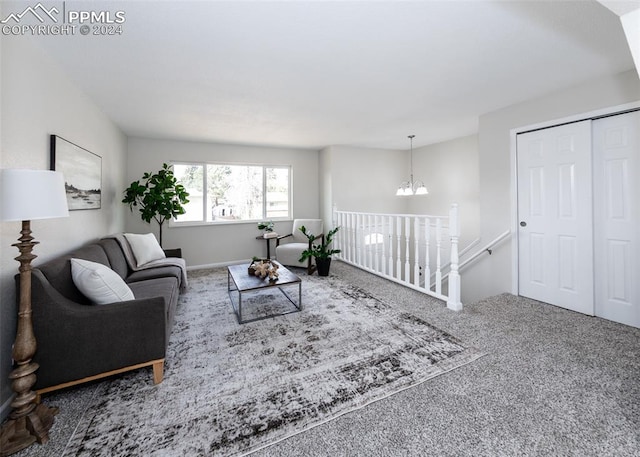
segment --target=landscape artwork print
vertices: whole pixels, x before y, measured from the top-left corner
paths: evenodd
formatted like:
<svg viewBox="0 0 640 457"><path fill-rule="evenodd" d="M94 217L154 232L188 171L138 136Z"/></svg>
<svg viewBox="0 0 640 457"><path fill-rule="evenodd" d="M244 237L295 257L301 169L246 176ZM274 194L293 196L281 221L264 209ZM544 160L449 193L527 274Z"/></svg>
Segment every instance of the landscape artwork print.
<svg viewBox="0 0 640 457"><path fill-rule="evenodd" d="M99 209L101 205L101 157L66 140L56 135L51 135L51 169L62 172L64 177L67 201L69 210Z"/></svg>

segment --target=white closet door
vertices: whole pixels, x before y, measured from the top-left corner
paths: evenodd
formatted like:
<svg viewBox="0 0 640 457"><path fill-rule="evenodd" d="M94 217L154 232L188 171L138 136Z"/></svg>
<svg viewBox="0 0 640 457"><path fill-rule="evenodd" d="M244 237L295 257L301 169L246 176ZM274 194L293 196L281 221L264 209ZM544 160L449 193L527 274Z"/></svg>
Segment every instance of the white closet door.
<svg viewBox="0 0 640 457"><path fill-rule="evenodd" d="M521 295L590 315L594 315L593 265L591 121L588 120L518 135L517 146L519 241L519 291Z"/></svg>
<svg viewBox="0 0 640 457"><path fill-rule="evenodd" d="M597 316L640 328L640 237L639 233L640 219L640 111L622 114L593 121L594 174L595 258L596 279L595 286Z"/></svg>

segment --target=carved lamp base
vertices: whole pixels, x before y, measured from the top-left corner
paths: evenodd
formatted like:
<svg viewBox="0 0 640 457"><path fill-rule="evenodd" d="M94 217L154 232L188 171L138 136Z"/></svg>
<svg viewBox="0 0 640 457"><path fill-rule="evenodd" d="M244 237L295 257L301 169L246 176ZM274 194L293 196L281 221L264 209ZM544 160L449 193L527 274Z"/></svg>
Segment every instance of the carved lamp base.
<svg viewBox="0 0 640 457"><path fill-rule="evenodd" d="M48 433L54 421L54 417L58 412L58 408L52 407L48 407L42 404L38 404L30 414L16 419L9 419L2 427L0 433L0 457L6 457L28 447L37 441L39 444L44 444L49 440Z"/></svg>

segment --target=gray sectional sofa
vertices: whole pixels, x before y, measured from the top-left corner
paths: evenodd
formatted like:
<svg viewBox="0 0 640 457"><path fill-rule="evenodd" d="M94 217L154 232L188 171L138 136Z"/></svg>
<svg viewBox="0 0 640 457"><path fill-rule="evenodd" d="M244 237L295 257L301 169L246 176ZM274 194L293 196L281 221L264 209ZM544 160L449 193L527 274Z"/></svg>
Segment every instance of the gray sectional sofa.
<svg viewBox="0 0 640 457"><path fill-rule="evenodd" d="M113 238L106 238L49 261L32 270L32 302L34 331L37 341L37 349L33 360L40 366L34 388L39 394L130 370L152 366L154 383L162 382L165 355L173 323L184 273L179 266L167 265L137 271L133 271L129 266L119 242ZM107 265L124 279L135 296L135 300L93 306L73 283L70 261L73 257Z"/></svg>

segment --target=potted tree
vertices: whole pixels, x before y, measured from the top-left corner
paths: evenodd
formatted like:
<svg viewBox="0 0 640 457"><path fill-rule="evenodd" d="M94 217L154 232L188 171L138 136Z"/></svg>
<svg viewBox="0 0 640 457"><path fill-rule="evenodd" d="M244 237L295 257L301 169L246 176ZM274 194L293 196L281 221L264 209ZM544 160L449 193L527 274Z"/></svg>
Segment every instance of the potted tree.
<svg viewBox="0 0 640 457"><path fill-rule="evenodd" d="M312 242L310 249L303 251L299 260L301 263L311 257L315 258L315 260L319 276L328 276L331 262L331 255L342 252L340 249L331 249L330 246L333 241L333 237L340 227L336 227L328 232L326 236L322 238L320 243L312 243L319 237L307 232L306 228L303 225L299 230Z"/></svg>
<svg viewBox="0 0 640 457"><path fill-rule="evenodd" d="M145 172L141 180L134 181L124 192L125 196L122 202L129 205L131 212L134 207L139 207L142 219L149 224L153 218L159 225L159 243L162 247L162 228L165 221L185 213L184 205L189 202L188 198L189 194L184 187L175 177L171 168L165 162L161 169L156 173Z"/></svg>

